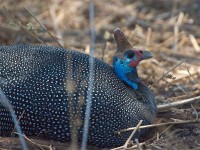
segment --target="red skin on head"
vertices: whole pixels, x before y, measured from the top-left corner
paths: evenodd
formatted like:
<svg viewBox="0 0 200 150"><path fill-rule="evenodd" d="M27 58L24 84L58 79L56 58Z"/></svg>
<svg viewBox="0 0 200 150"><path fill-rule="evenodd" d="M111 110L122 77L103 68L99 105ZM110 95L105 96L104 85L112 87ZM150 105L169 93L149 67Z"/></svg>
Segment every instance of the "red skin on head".
<svg viewBox="0 0 200 150"><path fill-rule="evenodd" d="M139 63L139 61L137 60L132 60L129 64L130 67L133 68L131 67L136 67Z"/></svg>
<svg viewBox="0 0 200 150"><path fill-rule="evenodd" d="M132 60L129 64L130 67L136 67L143 58L143 54L141 52L143 51L135 51L136 59L137 60Z"/></svg>

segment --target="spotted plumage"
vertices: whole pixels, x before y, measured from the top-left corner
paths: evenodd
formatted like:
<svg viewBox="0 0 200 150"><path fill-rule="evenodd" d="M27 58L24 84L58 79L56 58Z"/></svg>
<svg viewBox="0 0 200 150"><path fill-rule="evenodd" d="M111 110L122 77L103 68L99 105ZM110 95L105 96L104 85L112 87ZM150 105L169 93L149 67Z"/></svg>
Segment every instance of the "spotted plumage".
<svg viewBox="0 0 200 150"><path fill-rule="evenodd" d="M49 46L15 45L13 46L4 46L0 47L0 85L1 89L5 94L14 108L17 118L22 116L19 122L24 134L42 137L63 142L71 140L74 133L76 134L79 141L81 140L83 123L85 112L86 97L88 88L89 78L89 56L78 52L63 49ZM92 92L92 100L90 122L89 129L88 142L97 146L106 147L111 147L120 145L124 143L128 135L128 133L122 137L114 133L117 130L135 126L140 119L144 120L143 124L149 124L154 121L156 114L156 106L154 101L154 97L148 88L140 82L138 84L138 90L134 90L122 82L115 74L112 67L94 57L94 82ZM13 130L14 126L10 114L2 104L0 104L0 136L9 136ZM137 136L144 134L145 130L142 130Z"/></svg>

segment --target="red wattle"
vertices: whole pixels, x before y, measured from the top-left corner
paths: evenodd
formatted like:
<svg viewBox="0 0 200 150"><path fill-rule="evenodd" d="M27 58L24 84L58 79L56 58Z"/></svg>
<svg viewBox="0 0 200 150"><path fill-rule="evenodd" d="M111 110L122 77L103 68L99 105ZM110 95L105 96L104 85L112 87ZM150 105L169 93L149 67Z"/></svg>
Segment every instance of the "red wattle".
<svg viewBox="0 0 200 150"><path fill-rule="evenodd" d="M132 60L129 64L130 67L135 67L140 63L138 61L134 60Z"/></svg>

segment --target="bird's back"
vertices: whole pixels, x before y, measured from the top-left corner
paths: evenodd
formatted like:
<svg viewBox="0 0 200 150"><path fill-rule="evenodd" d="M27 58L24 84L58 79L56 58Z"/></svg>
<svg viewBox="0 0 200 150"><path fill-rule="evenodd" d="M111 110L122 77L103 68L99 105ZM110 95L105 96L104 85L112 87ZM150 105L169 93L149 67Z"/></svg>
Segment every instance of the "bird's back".
<svg viewBox="0 0 200 150"><path fill-rule="evenodd" d="M20 120L20 124L23 131L26 135L35 135L61 141L69 141L74 133L80 141L82 134L82 129L85 112L85 106L89 82L89 56L78 52L47 46L19 45L13 46L4 46L0 47L0 86L12 105L18 118L22 116ZM117 130L135 126L141 119L144 120L144 124L149 124L154 121L156 114L156 107L153 96L148 88L140 82L138 91L133 90L116 77L112 67L94 57L94 81L93 86L90 122L88 139L89 143L99 146L107 147L121 145L127 140L113 133ZM4 135L9 136L14 127L8 111L0 104L0 136Z"/></svg>

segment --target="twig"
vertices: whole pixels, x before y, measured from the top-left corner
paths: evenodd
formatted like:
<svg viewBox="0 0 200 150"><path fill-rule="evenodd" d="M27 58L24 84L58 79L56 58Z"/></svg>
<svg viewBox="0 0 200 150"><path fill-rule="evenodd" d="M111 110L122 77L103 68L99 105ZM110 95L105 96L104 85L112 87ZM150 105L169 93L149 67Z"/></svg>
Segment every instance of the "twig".
<svg viewBox="0 0 200 150"><path fill-rule="evenodd" d="M37 38L37 34L36 36L35 34L31 32L19 22L18 25L23 29L29 34L41 43L43 43L44 45L48 45L38 37Z"/></svg>
<svg viewBox="0 0 200 150"><path fill-rule="evenodd" d="M90 24L90 32L91 30L90 39L90 48L89 69L89 82L90 80L88 87L87 100L85 114L83 129L82 137L81 150L83 150L87 149L88 132L89 128L91 111L93 91L92 92L94 81L94 59L95 43L95 33L94 16L94 0L90 0L89 10Z"/></svg>
<svg viewBox="0 0 200 150"><path fill-rule="evenodd" d="M178 39L179 27L180 26L176 25L174 27L174 50L177 51L178 49L178 43L177 45Z"/></svg>
<svg viewBox="0 0 200 150"><path fill-rule="evenodd" d="M166 43L167 43L176 37L173 36L175 35L171 36L161 43L156 46L161 47L164 45L166 45ZM186 33L182 32L179 32L177 35L178 37L184 35Z"/></svg>
<svg viewBox="0 0 200 150"><path fill-rule="evenodd" d="M151 28L148 28L146 40L146 46L149 46L151 42L152 30Z"/></svg>
<svg viewBox="0 0 200 150"><path fill-rule="evenodd" d="M124 146L121 146L116 148L110 149L113 150L117 150L124 149Z"/></svg>
<svg viewBox="0 0 200 150"><path fill-rule="evenodd" d="M14 110L11 104L6 96L2 90L0 88L0 104L2 104L1 106L3 105L7 111L9 111L10 114L13 121L15 127L18 133L21 133L22 133L22 130L20 126L18 121L17 120L16 116L14 112ZM21 141L22 149L24 150L28 150L26 142L23 136L21 136L21 134L19 136L20 143Z"/></svg>
<svg viewBox="0 0 200 150"><path fill-rule="evenodd" d="M126 141L124 145L116 148L110 149L113 150L118 150L123 149L127 149L127 147L130 141L134 135L141 125L143 121L144 120L140 120L136 127L135 127L133 131L129 137Z"/></svg>
<svg viewBox="0 0 200 150"><path fill-rule="evenodd" d="M175 107L179 106L184 104L191 103L197 100L200 100L200 96L195 97L191 98L176 102L171 102L173 103L158 105L157 107L158 111L160 111L168 108Z"/></svg>
<svg viewBox="0 0 200 150"><path fill-rule="evenodd" d="M164 76L162 76L156 81L151 85L148 87L151 88L157 83L161 80L168 74L173 70L182 64L184 61L181 61L181 62L168 71L167 72L162 75Z"/></svg>
<svg viewBox="0 0 200 150"><path fill-rule="evenodd" d="M153 142L151 145L151 146L156 149L159 150L163 150L163 145L162 148L157 145L156 146Z"/></svg>
<svg viewBox="0 0 200 150"><path fill-rule="evenodd" d="M196 52L200 52L200 48L198 44L196 39L195 39L194 35L190 34L189 36L190 40L193 45L194 48Z"/></svg>
<svg viewBox="0 0 200 150"><path fill-rule="evenodd" d="M184 13L182 12L180 12L176 23L179 27L182 23L184 18Z"/></svg>
<svg viewBox="0 0 200 150"><path fill-rule="evenodd" d="M140 126L139 129L150 128L162 126L171 125L183 124L192 123L199 123L199 120L187 120L183 121L171 122L156 124L147 125L143 126ZM131 131L135 129L137 127L132 127L134 128L129 128L117 131L115 132L117 133L121 133Z"/></svg>
<svg viewBox="0 0 200 150"><path fill-rule="evenodd" d="M143 121L144 120L140 120L139 122L131 134L127 140L124 145L124 148L128 148L127 147L130 141L138 129L141 125Z"/></svg>
<svg viewBox="0 0 200 150"><path fill-rule="evenodd" d="M174 27L174 49L177 50L178 50L179 46L178 48L179 44L178 46L178 40L179 28L182 22L184 17L184 13L182 12L180 13L179 14L178 19Z"/></svg>
<svg viewBox="0 0 200 150"><path fill-rule="evenodd" d="M188 73L193 79L197 84L199 82L195 79L197 78L194 78L194 75L198 74L198 72L196 72L192 74L191 73L188 67L187 69Z"/></svg>
<svg viewBox="0 0 200 150"><path fill-rule="evenodd" d="M135 144L136 142L137 148L138 150L142 150L138 139L135 139Z"/></svg>
<svg viewBox="0 0 200 150"><path fill-rule="evenodd" d="M199 117L199 115L197 111L191 103L191 106L194 111L196 116L196 121Z"/></svg>
<svg viewBox="0 0 200 150"><path fill-rule="evenodd" d="M22 135L16 132L15 133L15 134L23 136L27 141L34 145L38 147L39 149L44 150L44 147L46 150L46 148L50 150L51 150L51 147L46 145L40 144L34 142L25 135L24 134Z"/></svg>
<svg viewBox="0 0 200 150"><path fill-rule="evenodd" d="M63 47L55 37L49 32L45 26L41 23L40 22L27 8L23 8L38 22L38 23L48 34L59 46L63 48Z"/></svg>
<svg viewBox="0 0 200 150"><path fill-rule="evenodd" d="M10 15L9 15L7 10L6 7L3 7L5 11L7 14L5 16L8 21L12 21L15 22L13 21L17 22L15 24L20 27L24 30L30 35L40 42L41 43L43 43L44 45L48 45L47 44L37 37L38 36L28 30L25 26L22 25L20 20L15 21L17 20L16 19L12 19Z"/></svg>
<svg viewBox="0 0 200 150"><path fill-rule="evenodd" d="M24 109L18 120L19 123L20 121L23 116L25 112L25 111ZM14 133L16 128L14 127L13 131L11 133L11 137L12 137Z"/></svg>
<svg viewBox="0 0 200 150"><path fill-rule="evenodd" d="M62 41L60 40L60 43L58 42L61 47L64 47L60 45L64 45L63 37L61 32L58 26L57 20L54 18L57 18L56 14L56 10L55 5L51 5L49 8L50 16L52 19L52 26L55 32L56 32L56 36L59 38L57 39L62 39Z"/></svg>
<svg viewBox="0 0 200 150"><path fill-rule="evenodd" d="M138 148L138 145L133 145L135 146L132 146L126 149L127 150L132 150ZM147 144L144 142L140 143L138 143L139 145L140 148L141 146Z"/></svg>
<svg viewBox="0 0 200 150"><path fill-rule="evenodd" d="M104 61L105 50L107 45L107 41L106 40L103 46L102 52L102 56L101 60Z"/></svg>
<svg viewBox="0 0 200 150"><path fill-rule="evenodd" d="M164 129L161 133L157 133L156 136L155 136L151 138L144 142L148 143L152 143L148 141L155 141L156 139L156 141L160 140L160 137L170 129L173 125L170 125Z"/></svg>

